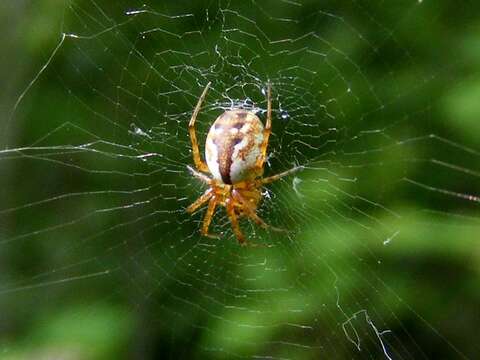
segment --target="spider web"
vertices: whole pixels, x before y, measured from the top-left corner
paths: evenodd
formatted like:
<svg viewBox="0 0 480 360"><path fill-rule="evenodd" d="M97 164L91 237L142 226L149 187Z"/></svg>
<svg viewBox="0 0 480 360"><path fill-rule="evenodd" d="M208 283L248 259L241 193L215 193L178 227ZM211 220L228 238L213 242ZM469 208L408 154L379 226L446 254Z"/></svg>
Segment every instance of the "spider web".
<svg viewBox="0 0 480 360"><path fill-rule="evenodd" d="M439 62L437 68L428 68L409 27L424 22L426 4L407 2L401 7L384 4L294 2L286 1L213 1L209 2L150 4L122 1L107 6L95 1L69 1L65 6L59 39L20 94L4 127L5 138L0 155L3 176L0 215L0 247L2 254L2 306L6 308L7 328L22 329L38 307L48 314L72 304L87 305L88 313L78 312L77 321L100 315L102 303L120 305L129 320L130 336L138 354L166 353L173 357L324 358L431 358L434 347L456 358L469 357L476 349L465 343L414 296L422 297L421 267L415 264L415 251L441 253L452 251L455 241L465 242L467 250L477 246L479 198L474 194L480 183L478 149L458 140L435 116L440 80L458 64ZM223 235L215 240L199 236L203 211L190 216L184 211L206 188L186 170L193 163L186 123L206 83L213 82L197 121L197 133L202 146L211 122L226 109L239 106L257 112L263 121L266 109L265 90L269 80L272 85L274 121L265 174L272 175L299 165L303 170L266 187L259 215L270 224L286 231L281 233L260 229L244 220L241 227L249 240L267 247L239 248L223 209L216 212L211 231ZM451 272L447 264L438 272ZM444 43L438 52L448 52Z"/></svg>

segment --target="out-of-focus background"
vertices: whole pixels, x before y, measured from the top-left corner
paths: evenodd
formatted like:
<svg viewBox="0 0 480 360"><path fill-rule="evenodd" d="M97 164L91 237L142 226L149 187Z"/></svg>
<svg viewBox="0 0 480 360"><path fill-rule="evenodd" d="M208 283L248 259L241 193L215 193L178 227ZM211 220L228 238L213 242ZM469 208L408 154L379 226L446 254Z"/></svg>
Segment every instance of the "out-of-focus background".
<svg viewBox="0 0 480 360"><path fill-rule="evenodd" d="M232 1L150 2L141 1L46 0L40 1L3 1L0 5L1 43L0 76L0 358L8 359L290 358L295 359L458 359L479 357L478 328L480 321L480 27L479 6L475 2L429 1ZM199 95L209 80L213 84L197 122L201 147L210 124L223 110L237 105L257 112L264 120L266 83L272 82L274 117L266 175L302 165L304 170L267 187L259 214L269 223L287 230L283 233L264 231L244 220L241 227L251 241L269 246L239 248L221 208L213 221L212 230L223 235L217 241L199 236L203 212L190 216L183 210L205 190L185 169L192 162L186 125Z"/></svg>

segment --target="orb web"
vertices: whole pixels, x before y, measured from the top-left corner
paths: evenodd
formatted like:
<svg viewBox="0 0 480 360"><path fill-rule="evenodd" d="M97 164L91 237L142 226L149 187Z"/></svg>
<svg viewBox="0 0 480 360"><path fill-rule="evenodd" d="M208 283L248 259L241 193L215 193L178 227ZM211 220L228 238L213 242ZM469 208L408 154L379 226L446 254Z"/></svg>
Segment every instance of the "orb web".
<svg viewBox="0 0 480 360"><path fill-rule="evenodd" d="M420 275L408 265L416 255L410 249L449 251L461 232L467 249L474 245L478 222L479 151L472 146L459 141L435 122L437 81L453 63L426 70L407 27L422 20L422 5L412 2L403 8L386 10L383 2L367 7L355 1L332 5L290 1L249 3L216 1L194 4L138 4L124 0L108 6L96 1L68 1L57 41L20 93L5 127L6 137L0 153L0 163L5 172L0 212L2 257L6 262L0 294L9 301L8 309L27 316L38 301L47 313L69 304L81 304L92 317L104 309L99 304L112 303L123 307L137 346L147 348L161 339L163 351L186 356L272 358L429 358L426 342L432 342L457 357L467 357L460 340L436 323L436 316L405 295ZM187 122L206 83L213 83L196 122L202 154L205 137L213 120L224 111L238 106L254 111L265 121L267 82L272 83L273 127L265 175L272 175L299 165L304 169L265 187L259 214L267 222L286 231L280 233L261 229L245 220L240 225L250 241L265 246L240 248L223 209L218 209L211 226L221 239L202 238L199 233L204 210L191 216L184 211L206 188L190 175L186 165L193 165ZM22 252L35 254L22 264Z"/></svg>

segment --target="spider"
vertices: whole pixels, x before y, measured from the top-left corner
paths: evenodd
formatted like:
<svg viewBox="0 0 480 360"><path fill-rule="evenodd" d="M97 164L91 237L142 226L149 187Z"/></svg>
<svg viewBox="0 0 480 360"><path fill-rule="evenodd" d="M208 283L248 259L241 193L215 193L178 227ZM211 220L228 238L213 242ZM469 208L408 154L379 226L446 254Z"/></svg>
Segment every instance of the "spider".
<svg viewBox="0 0 480 360"><path fill-rule="evenodd" d="M208 205L201 229L201 235L213 238L220 237L209 233L209 228L217 206L221 205L225 208L234 233L240 245L246 245L247 241L240 228L238 219L243 216L252 220L261 227L282 231L267 224L257 215L257 208L262 197L262 186L293 173L302 167L295 167L287 171L268 177L262 177L265 163L269 138L271 131L271 87L269 82L267 92L267 117L265 127L255 113L241 108L235 108L226 111L218 117L212 125L207 136L205 148L206 164L201 158L195 128L196 119L211 83L209 82L204 89L195 107L188 127L191 140L193 158L196 170L191 167L187 166L191 173L207 185L208 189L193 203L185 210L189 213L193 213L208 202ZM212 177L208 177L205 173L209 173Z"/></svg>

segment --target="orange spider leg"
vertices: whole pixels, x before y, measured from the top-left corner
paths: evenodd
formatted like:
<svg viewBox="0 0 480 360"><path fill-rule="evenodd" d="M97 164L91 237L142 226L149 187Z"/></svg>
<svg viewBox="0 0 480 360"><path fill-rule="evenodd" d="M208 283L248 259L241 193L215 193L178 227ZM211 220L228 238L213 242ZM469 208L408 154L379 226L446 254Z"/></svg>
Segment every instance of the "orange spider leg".
<svg viewBox="0 0 480 360"><path fill-rule="evenodd" d="M242 206L242 208L245 212L246 216L247 216L251 219L258 225L265 229L270 229L279 232L285 232L286 230L272 226L272 225L268 224L256 214L256 208L247 200L240 194L237 192L233 192L233 196Z"/></svg>
<svg viewBox="0 0 480 360"><path fill-rule="evenodd" d="M270 81L267 86L267 117L265 126L263 130L263 141L260 147L261 154L257 160L255 167L261 171L263 168L264 163L266 159L268 145L269 141L269 137L271 133L271 114L272 110L271 101L271 86Z"/></svg>
<svg viewBox="0 0 480 360"><path fill-rule="evenodd" d="M201 233L204 236L212 238L219 238L219 235L209 234L208 231L210 225L217 205L217 201L215 197L212 197L209 202L209 204L203 222Z"/></svg>
<svg viewBox="0 0 480 360"><path fill-rule="evenodd" d="M199 112L202 104L206 96L208 90L212 82L209 82L204 89L200 97L194 110L191 118L189 124L189 132L191 140L192 146L193 157L196 168L200 171L209 172L208 166L201 158L195 128L195 122Z"/></svg>
<svg viewBox="0 0 480 360"><path fill-rule="evenodd" d="M262 219L254 212L247 212L247 216L251 219L258 225L267 230L268 229L270 229L277 232L287 232L287 230L281 228L275 227L267 223Z"/></svg>
<svg viewBox="0 0 480 360"><path fill-rule="evenodd" d="M245 238L243 234L240 229L237 217L235 213L235 203L232 198L227 201L226 208L227 214L230 220L234 234L235 234L240 245L246 245L247 243Z"/></svg>
<svg viewBox="0 0 480 360"><path fill-rule="evenodd" d="M256 208L256 204L258 204L261 198L261 191L245 190L242 189L241 192L242 196L242 200L240 201L248 203L255 211ZM238 193L238 190L234 190L235 193Z"/></svg>
<svg viewBox="0 0 480 360"><path fill-rule="evenodd" d="M207 202L213 195L212 189L207 189L209 190L205 191L203 195L199 197L196 201L189 206L188 206L186 210L188 213L192 213L195 211Z"/></svg>

